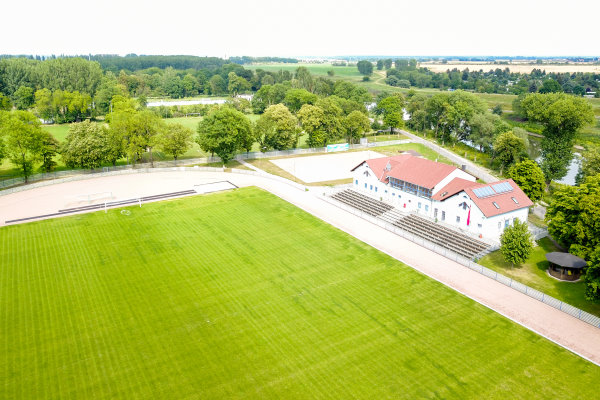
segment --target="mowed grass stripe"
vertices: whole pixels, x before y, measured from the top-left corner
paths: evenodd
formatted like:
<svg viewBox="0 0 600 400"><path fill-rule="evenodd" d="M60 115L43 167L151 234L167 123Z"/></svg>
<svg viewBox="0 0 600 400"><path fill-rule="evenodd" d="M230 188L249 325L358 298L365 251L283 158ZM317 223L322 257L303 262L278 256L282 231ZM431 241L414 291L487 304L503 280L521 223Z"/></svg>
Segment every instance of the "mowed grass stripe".
<svg viewBox="0 0 600 400"><path fill-rule="evenodd" d="M6 363L0 367L0 398L350 398L593 398L600 369L455 292L281 200L254 187L229 192L130 207L129 217L115 210L7 227L0 230L1 259L2 339Z"/></svg>

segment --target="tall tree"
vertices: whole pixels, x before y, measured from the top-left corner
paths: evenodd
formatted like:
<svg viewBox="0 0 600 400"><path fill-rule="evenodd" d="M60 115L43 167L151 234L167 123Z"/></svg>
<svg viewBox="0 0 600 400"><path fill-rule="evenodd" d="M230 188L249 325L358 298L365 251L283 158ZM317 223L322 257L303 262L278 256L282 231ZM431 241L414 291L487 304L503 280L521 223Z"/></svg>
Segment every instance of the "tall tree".
<svg viewBox="0 0 600 400"><path fill-rule="evenodd" d="M212 111L199 123L197 141L200 146L204 151L216 154L220 157L224 165L232 159L238 150L242 149L243 144L247 136L253 135L250 123L244 114L230 107L222 107Z"/></svg>
<svg viewBox="0 0 600 400"><path fill-rule="evenodd" d="M592 148L583 154L583 157L580 170L577 175L576 180L577 184L582 183L587 177L595 175L600 173L600 148Z"/></svg>
<svg viewBox="0 0 600 400"><path fill-rule="evenodd" d="M327 136L325 132L324 123L325 117L323 109L317 106L306 104L304 104L298 113L298 118L304 131L308 136L307 142L308 146L312 148L325 146L327 142Z"/></svg>
<svg viewBox="0 0 600 400"><path fill-rule="evenodd" d="M17 90L13 95L15 107L20 110L26 110L32 107L35 101L34 95L34 91L31 87L25 86L20 86Z"/></svg>
<svg viewBox="0 0 600 400"><path fill-rule="evenodd" d="M312 93L314 90L314 80L309 71L307 67L301 66L296 69L295 78L297 80L299 88L304 89Z"/></svg>
<svg viewBox="0 0 600 400"><path fill-rule="evenodd" d="M525 149L525 145L521 139L516 136L510 131L499 135L494 142L493 150L495 159L499 161L502 168L505 169L509 167L516 162L520 161L524 157L526 157Z"/></svg>
<svg viewBox="0 0 600 400"><path fill-rule="evenodd" d="M548 231L552 237L569 249L569 252L586 259L592 251L600 246L600 226L599 222L600 208L600 175L595 175L587 178L580 186L561 185L559 189L554 192L545 217L548 224Z"/></svg>
<svg viewBox="0 0 600 400"><path fill-rule="evenodd" d="M585 99L579 98L561 93L554 93L544 94L534 93L526 96L520 103L521 109L526 118L544 125L543 137L541 145L543 162L541 166L548 185L550 181L560 179L566 175L573 153L572 149L575 136L578 130L587 124L593 122L594 116L591 106Z"/></svg>
<svg viewBox="0 0 600 400"><path fill-rule="evenodd" d="M59 151L60 145L59 141L48 131L43 131L42 148L40 153L41 155L41 162L42 160L41 170L45 172L50 172L54 169L57 164L54 160L54 158Z"/></svg>
<svg viewBox="0 0 600 400"><path fill-rule="evenodd" d="M0 111L10 111L12 108L12 104L9 97L5 96L1 93L0 94Z"/></svg>
<svg viewBox="0 0 600 400"><path fill-rule="evenodd" d="M526 222L522 222L518 219L515 219L513 225L506 228L500 238L501 245L500 250L505 260L506 261L511 263L511 269L515 264L519 265L528 259L533 247L533 241Z"/></svg>
<svg viewBox="0 0 600 400"><path fill-rule="evenodd" d="M163 151L168 154L172 155L175 160L181 155L183 155L191 146L193 142L192 138L193 134L192 130L180 124L176 123L177 124L168 124L163 128L158 141Z"/></svg>
<svg viewBox="0 0 600 400"><path fill-rule="evenodd" d="M394 128L399 128L403 126L403 115L404 99L399 95L393 95L388 97L384 98L377 103L377 108L382 111L383 117L383 121L385 125L390 127L390 133L392 133Z"/></svg>
<svg viewBox="0 0 600 400"><path fill-rule="evenodd" d="M262 114L256 124L256 137L262 151L266 151L270 149L281 150L285 150L296 147L298 131L297 126L297 120L287 107L282 104L276 104L267 108L264 114Z"/></svg>
<svg viewBox="0 0 600 400"><path fill-rule="evenodd" d="M13 111L3 116L0 126L0 130L6 138L6 152L11 163L21 170L26 182L33 172L34 167L37 162L41 161L45 140L45 135L41 128L39 120L32 113L24 111Z"/></svg>
<svg viewBox="0 0 600 400"><path fill-rule="evenodd" d="M251 86L249 82L245 79L235 74L233 71L228 74L228 91L234 96L241 93L251 90Z"/></svg>
<svg viewBox="0 0 600 400"><path fill-rule="evenodd" d="M362 60L357 63L357 67L359 72L363 75L371 75L373 72L373 65L370 61Z"/></svg>
<svg viewBox="0 0 600 400"><path fill-rule="evenodd" d="M299 111L303 104L314 104L318 101L318 96L304 89L291 89L286 92L285 97L283 102L289 109L291 111L295 113Z"/></svg>
<svg viewBox="0 0 600 400"><path fill-rule="evenodd" d="M101 123L93 123L89 121L80 122L71 125L61 149L61 153L63 160L68 167L78 167L88 169L94 169L99 167L107 161L106 155L109 146L107 130Z"/></svg>
<svg viewBox="0 0 600 400"><path fill-rule="evenodd" d="M346 116L343 122L344 127L346 132L346 139L351 143L359 142L358 141L362 135L370 130L370 122L368 118L364 113L357 111L353 111L348 115Z"/></svg>
<svg viewBox="0 0 600 400"><path fill-rule="evenodd" d="M541 199L544 192L545 186L544 176L542 171L538 164L534 160L526 159L514 165L508 170L507 175L508 177L513 179L531 200L535 202Z"/></svg>

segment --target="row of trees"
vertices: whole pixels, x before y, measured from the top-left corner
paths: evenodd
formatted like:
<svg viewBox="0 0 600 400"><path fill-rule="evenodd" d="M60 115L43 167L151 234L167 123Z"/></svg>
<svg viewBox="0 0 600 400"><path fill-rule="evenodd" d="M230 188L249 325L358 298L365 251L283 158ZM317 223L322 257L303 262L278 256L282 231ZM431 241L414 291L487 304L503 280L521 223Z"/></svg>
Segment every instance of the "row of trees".
<svg viewBox="0 0 600 400"><path fill-rule="evenodd" d="M521 73L511 72L508 67L503 69L497 68L485 72L481 70L477 71L450 69L444 72L435 73L426 68L419 68L409 60L396 60L397 68L386 68L386 82L389 86L447 89L459 89L487 93L507 93L519 95L538 92L542 93L561 92L581 96L594 91L597 97L600 96L600 73L547 73L540 69L534 69L529 73Z"/></svg>
<svg viewBox="0 0 600 400"><path fill-rule="evenodd" d="M465 142L478 147L480 151L490 153L497 166L504 170L520 160L528 158L527 151L528 145L527 132L519 128L512 128L498 116L489 112L478 97L470 93L459 91L436 94L429 97L414 92L409 92L406 109L411 116L407 124L413 129L424 132L431 132L446 143L455 140ZM573 156L573 146L576 133L584 126L593 122L593 112L588 102L581 98L560 93L539 94L535 93L520 98L518 108L524 117L544 126L542 144L542 160L541 165L547 185L551 180L559 180L567 174L569 164Z"/></svg>
<svg viewBox="0 0 600 400"><path fill-rule="evenodd" d="M236 153L243 150L249 152L256 142L262 151L291 149L297 147L299 135L304 131L307 136L307 143L312 147L324 146L337 139L344 137L351 142L356 142L358 138L370 129L370 122L366 114L355 110L345 115L342 109L330 98L320 98L312 104L307 103L302 105L295 114L284 104L271 104L253 125L243 113L229 106L219 107L208 114L199 124L197 141L203 151L218 155L225 164L232 159Z"/></svg>

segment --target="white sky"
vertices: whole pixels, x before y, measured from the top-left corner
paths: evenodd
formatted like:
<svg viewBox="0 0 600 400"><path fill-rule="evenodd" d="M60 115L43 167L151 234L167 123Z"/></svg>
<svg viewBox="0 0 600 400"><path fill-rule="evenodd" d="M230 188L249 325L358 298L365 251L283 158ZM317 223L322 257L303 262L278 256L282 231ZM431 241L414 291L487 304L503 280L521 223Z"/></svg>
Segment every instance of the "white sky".
<svg viewBox="0 0 600 400"><path fill-rule="evenodd" d="M8 0L1 5L0 54L128 54L186 54L204 56L324 56L347 55L493 55L557 56L566 55L600 56L600 39L598 24L600 0L539 1L525 0L373 0L369 1L343 0L209 0L156 1L152 0Z"/></svg>

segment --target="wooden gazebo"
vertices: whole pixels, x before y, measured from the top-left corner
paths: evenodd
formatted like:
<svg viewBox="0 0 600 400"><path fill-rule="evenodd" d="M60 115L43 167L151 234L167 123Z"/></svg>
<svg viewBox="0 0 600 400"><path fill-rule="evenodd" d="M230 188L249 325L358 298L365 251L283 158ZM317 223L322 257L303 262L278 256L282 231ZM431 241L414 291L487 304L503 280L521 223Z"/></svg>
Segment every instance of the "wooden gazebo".
<svg viewBox="0 0 600 400"><path fill-rule="evenodd" d="M575 281L579 279L584 268L587 267L587 263L582 259L569 253L559 252L546 253L546 258L550 264L548 271L552 276L558 279L568 281Z"/></svg>

